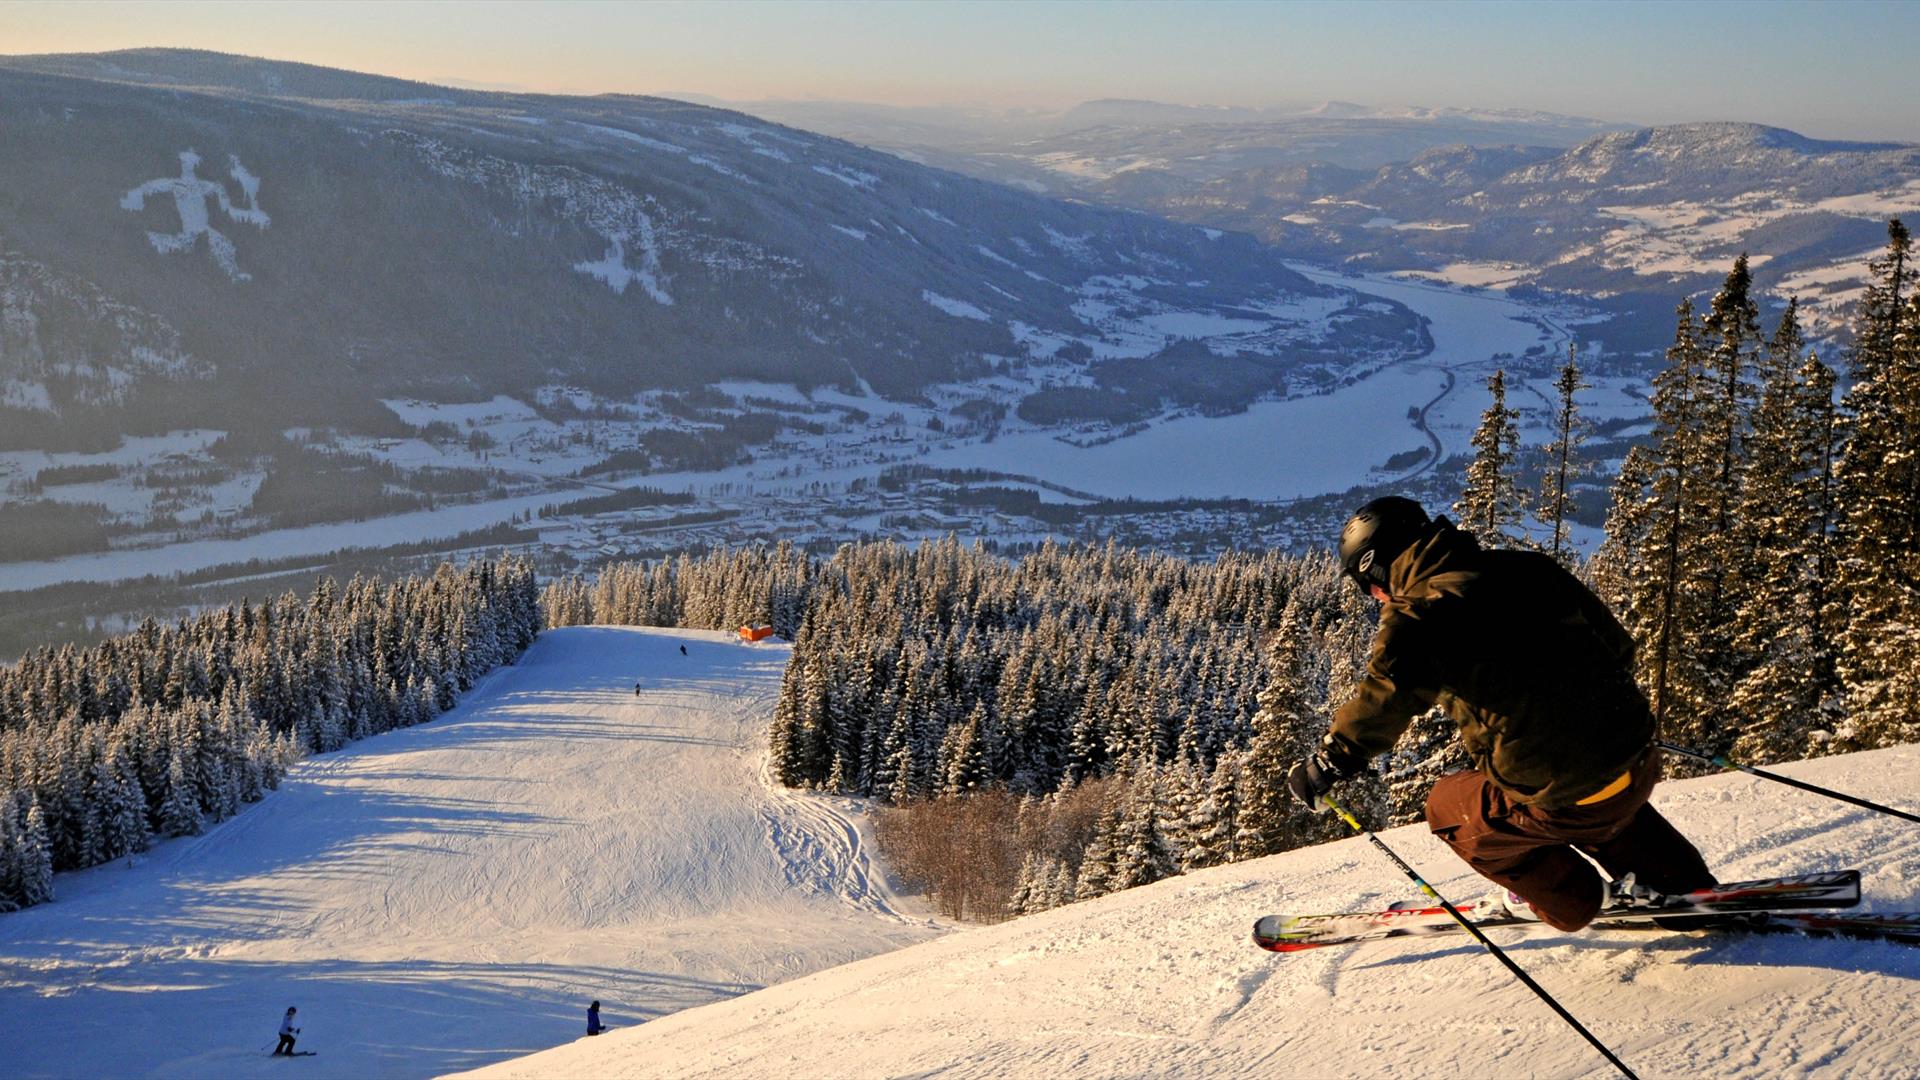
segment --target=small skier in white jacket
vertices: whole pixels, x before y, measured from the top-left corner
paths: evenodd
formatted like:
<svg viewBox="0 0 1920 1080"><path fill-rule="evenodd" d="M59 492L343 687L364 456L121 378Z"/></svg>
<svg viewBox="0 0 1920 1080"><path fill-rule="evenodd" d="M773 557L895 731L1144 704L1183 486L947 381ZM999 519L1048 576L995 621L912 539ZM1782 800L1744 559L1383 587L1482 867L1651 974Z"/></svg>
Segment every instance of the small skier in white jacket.
<svg viewBox="0 0 1920 1080"><path fill-rule="evenodd" d="M295 1036L302 1030L294 1025L297 1008L290 1006L286 1011L282 1024L279 1030L279 1043L273 1052L275 1056L283 1054L290 1056L294 1055Z"/></svg>

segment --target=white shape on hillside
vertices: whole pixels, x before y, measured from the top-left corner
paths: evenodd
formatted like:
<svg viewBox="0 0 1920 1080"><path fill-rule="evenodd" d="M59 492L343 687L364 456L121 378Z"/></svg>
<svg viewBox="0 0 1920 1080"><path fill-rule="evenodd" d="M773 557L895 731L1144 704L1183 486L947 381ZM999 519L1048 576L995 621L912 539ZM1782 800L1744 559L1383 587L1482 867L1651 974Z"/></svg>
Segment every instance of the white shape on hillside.
<svg viewBox="0 0 1920 1080"><path fill-rule="evenodd" d="M281 791L200 837L167 843L134 862L60 875L55 903L0 917L0 1055L10 1076L278 1077L286 1067L266 1054L285 1006L298 1006L302 1049L318 1049L327 1077L422 1077L563 1044L582 1032L587 1001L602 999L605 1019L620 1028L925 939L941 928L903 913L869 861L868 840L837 802L769 789L762 776L765 728L789 649L771 642L747 647L724 633L594 627L547 632L516 666L494 673L456 710L429 724L380 736L298 765Z"/></svg>
<svg viewBox="0 0 1920 1080"><path fill-rule="evenodd" d="M191 251L204 236L211 256L231 280L238 282L251 281L251 275L239 268L231 239L213 227L208 201L213 199L230 220L264 229L270 224L270 217L258 207L259 178L247 171L235 155L229 155L230 174L242 188L246 205L236 206L222 183L199 178L195 172L202 159L191 149L180 152L181 171L179 177L152 179L124 193L119 204L124 210L143 211L148 195L171 195L180 218L181 230L171 234L148 231L148 240L161 255Z"/></svg>
<svg viewBox="0 0 1920 1080"><path fill-rule="evenodd" d="M975 245L975 250L988 259L1013 269L1022 269L1019 265L999 254L986 245Z"/></svg>
<svg viewBox="0 0 1920 1080"><path fill-rule="evenodd" d="M871 191L878 183L880 178L875 174L843 166L832 166L816 164L812 166L814 172L833 178L851 187Z"/></svg>
<svg viewBox="0 0 1920 1080"><path fill-rule="evenodd" d="M721 175L731 178L757 184L758 182L726 165L707 157L698 155L692 155L687 158L689 162L709 169Z"/></svg>
<svg viewBox="0 0 1920 1080"><path fill-rule="evenodd" d="M605 282L618 294L623 294L630 284L638 283L652 299L664 306L671 306L674 302L663 286L658 245L652 220L647 213L635 206L630 208L630 218L634 225L630 232L607 234L608 247L601 259L575 263L573 269ZM626 242L631 239L636 242L639 249L640 263L638 267L627 266Z"/></svg>
<svg viewBox="0 0 1920 1080"><path fill-rule="evenodd" d="M1283 957L1253 947L1248 930L1260 914L1368 909L1420 897L1400 873L1362 839L1354 838L1248 863L1225 866L909 948L473 1073L480 1078L605 1078L978 1077L1606 1077L1616 1075L1601 1057L1467 937L1390 941ZM1920 1043L1920 949L1895 944L1628 931L1565 934L1494 931L1513 958L1643 1077L1910 1076ZM1920 847L1909 824L1735 774L1664 784L1654 799L1728 880L1855 865L1862 869L1867 910L1907 910L1920 904ZM1920 785L1920 748L1904 747L1781 767L1794 776L1911 808ZM1489 889L1420 824L1386 832L1382 838L1452 899L1471 900Z"/></svg>
<svg viewBox="0 0 1920 1080"><path fill-rule="evenodd" d="M948 297L930 290L922 290L922 299L927 303L950 315L980 321L990 321L991 317L986 311L968 302Z"/></svg>
<svg viewBox="0 0 1920 1080"><path fill-rule="evenodd" d="M567 121L576 126L648 148L676 154L685 155L689 153L688 149L679 145L625 130L608 126L588 124L577 121Z"/></svg>
<svg viewBox="0 0 1920 1080"><path fill-rule="evenodd" d="M865 231L860 229L834 224L830 226L835 230L852 238L861 241L865 241L869 234Z"/></svg>

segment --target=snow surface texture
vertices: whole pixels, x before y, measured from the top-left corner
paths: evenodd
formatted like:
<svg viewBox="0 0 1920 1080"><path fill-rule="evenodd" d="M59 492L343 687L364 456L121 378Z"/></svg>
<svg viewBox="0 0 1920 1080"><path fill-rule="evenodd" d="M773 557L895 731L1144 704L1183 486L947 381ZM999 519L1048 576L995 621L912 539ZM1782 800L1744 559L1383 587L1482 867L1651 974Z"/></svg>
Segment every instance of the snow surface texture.
<svg viewBox="0 0 1920 1080"><path fill-rule="evenodd" d="M518 664L489 676L459 708L428 725L383 735L298 765L281 791L199 838L170 842L126 865L60 875L56 902L0 918L0 1072L9 1077L248 1077L287 1068L267 1055L283 1009L298 1006L302 1049L315 1049L329 1077L420 1076L486 1064L562 1043L583 1032L586 1003L600 998L605 1021L619 1028L918 941L939 928L904 914L868 860L868 841L837 803L771 790L761 776L764 730L789 649L774 642L748 646L714 632L573 627L544 634Z"/></svg>
<svg viewBox="0 0 1920 1080"><path fill-rule="evenodd" d="M1475 943L1460 937L1394 941L1280 957L1252 946L1248 929L1259 914L1375 908L1416 895L1398 871L1362 839L1356 838L1254 862L1217 868L925 944L477 1072L478 1077L1217 1077L1222 1076L1609 1077L1613 1069ZM1493 932L1519 963L1644 1077L1911 1077L1920 1043L1920 948L1882 943L1620 931L1569 935ZM1655 799L1727 879L1850 865L1862 867L1867 909L1908 909L1920 902L1920 833L1910 824L1737 774L1663 785ZM1908 747L1784 766L1781 772L1909 807L1920 788L1920 748ZM1453 899L1480 896L1487 888L1419 825L1389 831L1383 838Z"/></svg>

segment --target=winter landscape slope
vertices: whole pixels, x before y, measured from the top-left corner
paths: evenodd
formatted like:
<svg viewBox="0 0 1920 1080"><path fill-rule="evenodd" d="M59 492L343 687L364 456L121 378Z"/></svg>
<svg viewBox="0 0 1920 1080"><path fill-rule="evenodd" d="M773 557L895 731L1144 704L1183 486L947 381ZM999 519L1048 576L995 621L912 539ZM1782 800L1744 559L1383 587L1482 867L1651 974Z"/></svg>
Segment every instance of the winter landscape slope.
<svg viewBox="0 0 1920 1080"><path fill-rule="evenodd" d="M899 904L875 870L859 828L826 801L770 790L761 777L765 724L789 650L774 642L749 647L712 632L574 627L545 633L516 666L497 671L443 718L303 762L278 793L200 837L166 843L134 861L60 876L56 902L0 917L0 1070L9 1077L249 1077L286 1067L267 1056L281 1012L294 1004L323 1075L415 1077L485 1064L565 1042L583 1029L587 1001L601 998L607 1022L622 1027L924 939L940 929Z"/></svg>
<svg viewBox="0 0 1920 1080"><path fill-rule="evenodd" d="M227 428L250 410L281 425L349 424L398 430L374 398L382 394L469 401L561 383L617 395L741 378L911 396L931 383L980 377L993 357L1026 358L1020 334L1080 334L1081 285L1094 277L1131 277L1136 308L1206 309L1293 294L1323 295L1250 238L1037 196L725 110L638 96L569 97L480 93L316 67L185 50L146 49L107 54L0 57L0 230L0 312L23 342L0 372L0 415L26 425L38 415L98 410L99 387L134 381L143 423ZM79 354L102 335L119 351L153 359L96 371ZM98 312L129 313L110 326Z"/></svg>
<svg viewBox="0 0 1920 1080"><path fill-rule="evenodd" d="M1367 909L1414 896L1403 876L1358 838L1244 864L1220 867L987 928L976 929L475 1073L476 1077L820 1077L1614 1076L1612 1068L1473 942L1457 938L1391 942L1278 957L1248 943L1251 921L1263 912ZM1860 942L1628 932L1526 936L1512 931L1495 934L1522 965L1644 1077L1907 1077L1920 1050L1920 948ZM1862 867L1867 909L1908 909L1920 902L1920 836L1911 825L1733 774L1667 784L1655 802L1698 842L1724 878L1848 865ZM1920 784L1920 748L1904 747L1783 766L1783 772L1909 807ZM1451 896L1474 897L1484 886L1419 825L1386 832L1385 839Z"/></svg>

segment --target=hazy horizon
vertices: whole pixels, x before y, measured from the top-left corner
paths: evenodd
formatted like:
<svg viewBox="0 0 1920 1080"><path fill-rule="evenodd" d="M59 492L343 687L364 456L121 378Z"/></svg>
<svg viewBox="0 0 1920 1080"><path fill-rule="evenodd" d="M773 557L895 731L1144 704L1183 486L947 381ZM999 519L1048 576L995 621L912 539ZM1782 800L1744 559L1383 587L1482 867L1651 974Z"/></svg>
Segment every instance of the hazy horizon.
<svg viewBox="0 0 1920 1080"><path fill-rule="evenodd" d="M599 4L559 0L549 3L252 3L244 9L213 3L130 4L10 0L0 5L7 54L109 51L143 47L199 48L476 88L552 93L637 93L750 102L827 102L889 106L1059 110L1084 101L1117 98L1227 107L1287 108L1336 99L1371 105L1535 110L1633 124L1726 120L1766 123L1828 138L1920 140L1920 98L1899 85L1909 67L1901 49L1920 22L1914 6L1897 3L1779 3L1741 9L1719 4L1365 4L1219 2L1204 4L787 2Z"/></svg>

